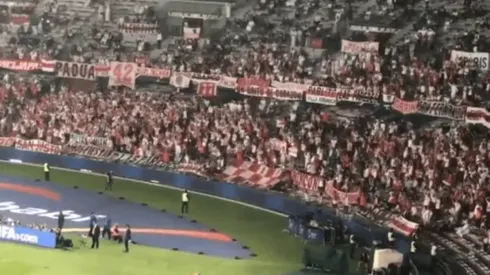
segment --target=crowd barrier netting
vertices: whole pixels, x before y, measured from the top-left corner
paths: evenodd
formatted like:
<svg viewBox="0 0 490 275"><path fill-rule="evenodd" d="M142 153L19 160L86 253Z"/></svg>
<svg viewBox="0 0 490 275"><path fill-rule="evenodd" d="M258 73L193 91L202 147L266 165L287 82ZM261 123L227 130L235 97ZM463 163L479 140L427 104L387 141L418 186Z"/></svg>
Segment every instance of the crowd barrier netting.
<svg viewBox="0 0 490 275"><path fill-rule="evenodd" d="M157 182L162 185L166 185L220 197L256 206L288 215L297 216L310 212L317 212L318 219L326 219L334 221L342 220L342 224L358 237L363 239L365 243L371 243L375 240L380 240L386 242L387 229L368 222L364 219L355 215L348 218L344 216L340 217L328 209L323 209L319 214L317 207L286 195L229 183L209 180L187 175L124 164L104 162L69 156L47 154L10 148L0 148L0 159L7 161L39 164L48 163L52 166L80 171L99 173L113 172L116 176L149 182ZM402 253L409 252L409 240L401 235L397 239L396 248ZM288 225L285 220L285 227ZM42 173L40 168L40 178Z"/></svg>

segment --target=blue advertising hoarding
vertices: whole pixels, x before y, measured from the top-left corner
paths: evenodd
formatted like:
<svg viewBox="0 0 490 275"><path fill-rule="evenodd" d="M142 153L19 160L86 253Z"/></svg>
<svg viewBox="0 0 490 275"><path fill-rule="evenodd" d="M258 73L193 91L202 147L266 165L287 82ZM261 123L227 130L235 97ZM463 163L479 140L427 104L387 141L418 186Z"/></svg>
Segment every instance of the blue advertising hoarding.
<svg viewBox="0 0 490 275"><path fill-rule="evenodd" d="M27 228L14 226L0 225L0 240L32 245L37 246L48 248L55 248L56 242L56 235L50 232Z"/></svg>
<svg viewBox="0 0 490 275"><path fill-rule="evenodd" d="M205 180L197 177L125 164L96 161L72 156L52 155L29 151L20 150L12 148L0 148L0 160L19 160L26 163L42 164L47 162L53 167L57 167L76 170L86 170L97 173L105 173L112 170L115 176L149 182L157 182L163 185L171 186L220 197L256 206L288 215L297 216L310 212L316 212L317 208L302 201L280 194L255 189L245 186L240 186L230 183ZM345 219L324 208L319 219L339 220L353 234L367 243L377 240L386 242L387 230L378 226L368 225L364 222L355 218ZM396 248L402 253L409 252L409 241L404 238L397 238ZM308 234L306 226L288 224L284 226L297 227L297 234L305 238ZM40 178L43 173L40 169Z"/></svg>

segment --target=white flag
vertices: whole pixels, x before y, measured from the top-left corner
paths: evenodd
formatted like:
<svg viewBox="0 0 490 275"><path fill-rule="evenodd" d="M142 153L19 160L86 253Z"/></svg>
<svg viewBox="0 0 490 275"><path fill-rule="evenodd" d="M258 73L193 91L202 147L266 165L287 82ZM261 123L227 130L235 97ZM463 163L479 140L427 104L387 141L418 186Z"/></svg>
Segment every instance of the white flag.
<svg viewBox="0 0 490 275"><path fill-rule="evenodd" d="M191 78L183 74L177 73L170 77L170 85L171 85L178 88L188 88L190 84Z"/></svg>

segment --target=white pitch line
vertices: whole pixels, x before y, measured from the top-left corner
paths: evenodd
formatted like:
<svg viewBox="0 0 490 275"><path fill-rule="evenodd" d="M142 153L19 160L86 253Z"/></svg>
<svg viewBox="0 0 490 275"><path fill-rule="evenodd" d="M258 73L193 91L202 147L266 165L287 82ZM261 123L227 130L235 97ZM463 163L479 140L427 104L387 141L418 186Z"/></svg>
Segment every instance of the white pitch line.
<svg viewBox="0 0 490 275"><path fill-rule="evenodd" d="M258 210L277 215L283 217L289 217L286 214L258 206L218 196L200 192L190 190L194 194L229 202L237 204ZM161 184L156 181L151 181L151 182L133 179L115 176L114 178L135 182L147 185L156 187L169 189L174 190L182 191L185 189L167 185ZM52 167L53 169L58 170L71 172L76 173L85 174L89 174L101 177L105 177L105 174L93 172L89 170L84 169L78 170L59 167ZM0 162L12 164L32 166L38 167L42 167L42 165L38 164L23 162L14 162L6 160L0 160Z"/></svg>

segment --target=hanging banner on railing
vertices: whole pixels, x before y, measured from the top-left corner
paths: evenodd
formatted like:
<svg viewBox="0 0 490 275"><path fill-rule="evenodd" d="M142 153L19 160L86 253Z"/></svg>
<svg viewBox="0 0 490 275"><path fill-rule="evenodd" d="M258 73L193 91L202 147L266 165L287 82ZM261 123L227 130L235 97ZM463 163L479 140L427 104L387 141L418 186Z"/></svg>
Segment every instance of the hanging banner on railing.
<svg viewBox="0 0 490 275"><path fill-rule="evenodd" d="M378 93L366 91L365 89L359 88L354 88L354 89L347 87L337 87L336 90L337 97L337 101L342 101L366 104L375 104L379 103L379 98L380 94Z"/></svg>
<svg viewBox="0 0 490 275"><path fill-rule="evenodd" d="M342 52L347 53L354 54L358 54L367 52L376 53L379 51L379 43L377 42L366 41L362 42L358 42L346 40L342 40L341 49Z"/></svg>
<svg viewBox="0 0 490 275"><path fill-rule="evenodd" d="M135 87L135 83L137 75L138 66L136 63L122 62L111 62L110 66L109 77L109 86L123 86L134 89Z"/></svg>
<svg viewBox="0 0 490 275"><path fill-rule="evenodd" d="M399 232L406 236L411 236L416 232L419 227L419 224L408 220L401 216L396 216L391 219L391 221L388 227L392 228L398 232Z"/></svg>
<svg viewBox="0 0 490 275"><path fill-rule="evenodd" d="M201 28L195 28L183 27L183 37L186 39L198 39L200 38Z"/></svg>
<svg viewBox="0 0 490 275"><path fill-rule="evenodd" d="M319 177L315 176L305 173L293 170L292 172L291 170L291 177L292 183L296 186L301 190L307 192L316 192L319 190L320 182L322 182L326 179Z"/></svg>
<svg viewBox="0 0 490 275"><path fill-rule="evenodd" d="M451 54L450 60L454 62L462 62L460 61L468 62L472 62L481 70L485 70L485 71L489 69L489 53L483 52L469 52L453 50Z"/></svg>
<svg viewBox="0 0 490 275"><path fill-rule="evenodd" d="M193 82L209 81L216 82L218 87L220 87L232 89L236 89L237 82L237 78L223 75L215 74L194 73L190 73Z"/></svg>
<svg viewBox="0 0 490 275"><path fill-rule="evenodd" d="M191 78L186 75L188 74L182 73L174 73L170 78L170 85L180 89L181 88L187 88L190 86Z"/></svg>
<svg viewBox="0 0 490 275"><path fill-rule="evenodd" d="M9 65L11 70L21 71L25 71L25 68L30 67L35 68L30 70L40 69L44 72L49 73L54 73L56 70L56 66L57 62L63 62L65 61L49 60L43 60L39 62L33 61L17 61L19 62L5 61L0 60L0 68L8 69L10 68L5 67ZM168 69L155 68L145 67L137 67L136 72L136 76L150 77L160 79L167 79L170 77L171 71ZM95 77L109 77L110 69L111 69L110 65L93 64L95 72ZM16 64L11 64L17 62L18 66L13 66ZM20 64L22 63L29 63L27 64Z"/></svg>
<svg viewBox="0 0 490 275"><path fill-rule="evenodd" d="M54 145L43 140L31 140L15 139L15 148L23 150L27 150L46 153L53 154L61 154L62 150L62 146Z"/></svg>
<svg viewBox="0 0 490 275"><path fill-rule="evenodd" d="M20 71L24 72L29 71L33 71L40 70L41 68L40 63L35 61L31 61L13 60L0 60L0 68L8 70L16 71Z"/></svg>
<svg viewBox="0 0 490 275"><path fill-rule="evenodd" d="M270 89L272 93L272 97L279 100L292 100L297 101L302 100L303 94L308 88L310 86L304 84L289 82L284 82L272 81Z"/></svg>
<svg viewBox="0 0 490 275"><path fill-rule="evenodd" d="M197 94L198 94L204 97L213 97L217 95L217 83L210 81L203 81L198 83Z"/></svg>
<svg viewBox="0 0 490 275"><path fill-rule="evenodd" d="M140 23L136 23L124 22L126 23L119 24L118 27L119 30L124 33L157 33L158 31L158 24Z"/></svg>
<svg viewBox="0 0 490 275"><path fill-rule="evenodd" d="M333 106L337 104L337 95L336 90L335 88L331 88L318 86L310 86L306 91L305 100L310 103L314 103L326 105Z"/></svg>
<svg viewBox="0 0 490 275"><path fill-rule="evenodd" d="M488 128L490 128L490 112L485 109L486 108L467 107L466 113L465 120L466 123L475 124L480 124Z"/></svg>
<svg viewBox="0 0 490 275"><path fill-rule="evenodd" d="M95 70L95 65L88 64L84 63L75 63L71 62L57 61L55 65L55 72L58 77L79 79L94 80L96 79Z"/></svg>
<svg viewBox="0 0 490 275"><path fill-rule="evenodd" d="M349 205L358 204L360 196L360 192L344 192L339 190L334 187L333 182L328 182L325 188L326 192L329 196L334 202L343 204L344 205Z"/></svg>
<svg viewBox="0 0 490 275"><path fill-rule="evenodd" d="M417 111L418 113L435 117L446 118L456 120L464 120L466 115L466 107L455 106L449 103L443 102L419 101L419 103Z"/></svg>
<svg viewBox="0 0 490 275"><path fill-rule="evenodd" d="M392 104L392 109L397 111L403 114L409 114L416 113L418 108L418 101L407 101L397 98L396 97Z"/></svg>
<svg viewBox="0 0 490 275"><path fill-rule="evenodd" d="M267 91L269 87L270 81L268 80L256 77L246 77L244 78L239 78L237 81L237 91L242 94L250 96L261 97L267 97Z"/></svg>

